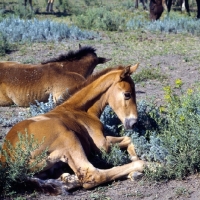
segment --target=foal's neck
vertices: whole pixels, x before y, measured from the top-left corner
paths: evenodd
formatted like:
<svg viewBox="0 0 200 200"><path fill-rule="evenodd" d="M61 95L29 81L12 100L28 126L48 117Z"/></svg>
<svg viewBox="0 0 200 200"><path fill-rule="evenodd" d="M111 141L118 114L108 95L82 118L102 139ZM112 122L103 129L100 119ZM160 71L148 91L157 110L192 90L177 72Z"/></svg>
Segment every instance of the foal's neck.
<svg viewBox="0 0 200 200"><path fill-rule="evenodd" d="M113 73L108 73L106 74L101 76L77 92L64 103L60 106L69 107L69 106L72 108L82 110L87 112L88 111L94 114L95 112L97 115L101 114L101 113L105 106L107 102L107 96L106 94L108 90L112 85L115 81L114 80L115 75L111 74Z"/></svg>

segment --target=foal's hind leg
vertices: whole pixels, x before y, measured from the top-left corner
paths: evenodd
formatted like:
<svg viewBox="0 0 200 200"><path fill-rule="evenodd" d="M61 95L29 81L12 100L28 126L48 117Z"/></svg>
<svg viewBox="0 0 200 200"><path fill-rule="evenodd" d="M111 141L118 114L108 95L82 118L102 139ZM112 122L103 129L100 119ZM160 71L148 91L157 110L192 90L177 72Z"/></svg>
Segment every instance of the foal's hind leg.
<svg viewBox="0 0 200 200"><path fill-rule="evenodd" d="M108 143L113 144L118 144L120 148L127 148L128 154L129 152L130 158L133 162L134 161L139 159L136 154L134 146L132 142L132 139L131 138L126 136L122 137L118 137L106 136L106 141L107 139Z"/></svg>

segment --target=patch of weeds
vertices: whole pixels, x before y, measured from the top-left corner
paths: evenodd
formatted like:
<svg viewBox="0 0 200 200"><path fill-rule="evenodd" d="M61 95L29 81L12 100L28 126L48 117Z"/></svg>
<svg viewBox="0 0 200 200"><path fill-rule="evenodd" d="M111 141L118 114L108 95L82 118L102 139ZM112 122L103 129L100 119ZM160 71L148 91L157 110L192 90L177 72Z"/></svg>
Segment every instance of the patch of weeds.
<svg viewBox="0 0 200 200"><path fill-rule="evenodd" d="M170 13L170 17L168 16L163 19L164 20L159 20L152 22L150 22L143 17L135 18L129 20L126 25L128 30L138 30L136 29L148 30L152 32L158 32L173 33L177 34L178 33L188 33L190 34L199 36L200 34L200 22L187 16L179 15L178 16L176 12L171 11Z"/></svg>
<svg viewBox="0 0 200 200"><path fill-rule="evenodd" d="M70 27L65 23L59 23L49 20L45 20L41 21L35 18L31 20L23 20L19 18L15 18L13 15L12 17L6 18L0 22L0 32L6 36L11 42L32 42L53 41L59 41L67 39L76 40L81 40L98 38L100 37L97 33L90 31L85 31L81 30L76 26L70 26Z"/></svg>
<svg viewBox="0 0 200 200"><path fill-rule="evenodd" d="M54 95L50 94L48 100L49 101L45 103L43 102L38 102L36 99L36 106L35 104L31 104L30 106L30 110L31 116L35 116L46 113L53 109L55 106L54 99L53 101L53 96Z"/></svg>
<svg viewBox="0 0 200 200"><path fill-rule="evenodd" d="M25 6L22 4L24 4L24 0L18 0L18 1L17 5L14 6L13 9L14 7L13 11L15 15L21 17L19 18L28 19L32 19L35 15L33 10L31 10L31 9L28 5L25 9ZM29 4L28 1L27 4Z"/></svg>
<svg viewBox="0 0 200 200"><path fill-rule="evenodd" d="M34 157L34 162L30 161L32 160L32 155L31 153L39 149L42 144L43 144L44 140L39 142L40 141L35 140L33 135L29 135L25 129L25 134L18 133L18 136L19 140L16 144L15 147L9 142L11 141L4 141L4 144L7 150L0 149L0 153L3 158L5 159L3 163L0 163L0 188L2 192L0 195L3 197L13 195L18 191L25 187L25 183L29 177L31 177L36 173L42 170L45 166L45 164L44 164L39 167L38 168L38 163L42 163L42 161L46 158L48 149L43 150L41 154Z"/></svg>
<svg viewBox="0 0 200 200"><path fill-rule="evenodd" d="M174 70L176 68L173 66L169 66L169 67L170 70Z"/></svg>
<svg viewBox="0 0 200 200"><path fill-rule="evenodd" d="M116 144L111 147L111 151L108 153L107 153L104 151L102 151L101 158L106 161L109 165L115 166L119 166L130 162L130 158L129 160L127 153L123 151L119 148L117 144Z"/></svg>
<svg viewBox="0 0 200 200"><path fill-rule="evenodd" d="M110 200L112 199L105 194L108 188L109 187L98 187L90 194L90 198L93 200Z"/></svg>
<svg viewBox="0 0 200 200"><path fill-rule="evenodd" d="M5 119L4 114L3 112L1 113L0 114L0 123L2 127L11 127L17 123L21 121L30 116L28 112L24 111L25 112L18 112L17 117L14 113L10 112L6 112L5 115L7 116Z"/></svg>
<svg viewBox="0 0 200 200"><path fill-rule="evenodd" d="M75 22L75 24L79 27L91 30L91 29L98 30L109 31L113 31L124 30L125 28L124 23L125 25L125 18L120 15L120 13L112 11L108 8L104 7L99 7L101 8L92 8L87 10L87 12L74 18Z"/></svg>
<svg viewBox="0 0 200 200"><path fill-rule="evenodd" d="M167 76L165 74L161 73L159 69L154 68L150 68L149 67L145 68L133 75L133 78L136 84L137 83L144 81L151 80L158 80L162 82L165 79L167 79Z"/></svg>
<svg viewBox="0 0 200 200"><path fill-rule="evenodd" d="M190 198L190 193L188 189L181 187L180 188L176 188L175 193L176 196L178 197L183 196L188 198L189 196Z"/></svg>
<svg viewBox="0 0 200 200"><path fill-rule="evenodd" d="M25 60L24 59L23 64L30 64L34 63L35 59L33 58L29 58Z"/></svg>
<svg viewBox="0 0 200 200"><path fill-rule="evenodd" d="M135 193L127 194L123 195L126 197L137 197L141 198L141 199L145 197L145 196L142 192L138 191L133 192Z"/></svg>
<svg viewBox="0 0 200 200"><path fill-rule="evenodd" d="M164 88L165 94L166 105L160 107L160 116L163 120L162 123L158 123L159 127L157 134L162 142L162 146L167 149L167 154L164 161L161 165L156 167L153 171L147 169L146 173L148 177L158 180L163 178L168 179L177 178L181 179L188 175L195 173L200 171L200 156L199 158L200 150L200 88L198 88L194 91L195 90L189 88L186 92L182 90L182 81L179 79L177 79L174 88L167 86Z"/></svg>
<svg viewBox="0 0 200 200"><path fill-rule="evenodd" d="M1 33L1 30L0 32L0 56L2 56L6 55L6 54L11 52L12 51L16 48L16 46L10 43L8 38L5 34Z"/></svg>

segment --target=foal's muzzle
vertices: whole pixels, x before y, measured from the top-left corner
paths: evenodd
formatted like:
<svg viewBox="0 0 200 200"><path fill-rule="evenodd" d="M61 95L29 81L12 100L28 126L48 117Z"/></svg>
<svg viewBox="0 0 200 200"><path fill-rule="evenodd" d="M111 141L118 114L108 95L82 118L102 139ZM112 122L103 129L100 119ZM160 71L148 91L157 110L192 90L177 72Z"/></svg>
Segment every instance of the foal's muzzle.
<svg viewBox="0 0 200 200"><path fill-rule="evenodd" d="M134 124L137 122L137 118L126 118L125 121L125 126L124 124L125 128L126 129L132 129Z"/></svg>

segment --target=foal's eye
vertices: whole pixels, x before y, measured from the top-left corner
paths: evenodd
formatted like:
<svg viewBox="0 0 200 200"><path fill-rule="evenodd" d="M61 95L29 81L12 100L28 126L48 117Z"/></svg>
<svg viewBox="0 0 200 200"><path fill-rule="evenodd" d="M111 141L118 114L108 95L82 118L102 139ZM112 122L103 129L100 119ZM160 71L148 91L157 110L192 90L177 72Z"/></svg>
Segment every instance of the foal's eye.
<svg viewBox="0 0 200 200"><path fill-rule="evenodd" d="M124 95L125 100L129 100L131 97L131 93L129 92L125 92Z"/></svg>

